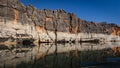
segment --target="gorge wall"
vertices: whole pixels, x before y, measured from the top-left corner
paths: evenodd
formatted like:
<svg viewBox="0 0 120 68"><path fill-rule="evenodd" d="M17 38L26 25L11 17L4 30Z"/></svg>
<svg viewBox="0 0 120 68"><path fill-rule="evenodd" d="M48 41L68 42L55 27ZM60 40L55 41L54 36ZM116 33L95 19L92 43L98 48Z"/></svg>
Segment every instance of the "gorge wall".
<svg viewBox="0 0 120 68"><path fill-rule="evenodd" d="M67 13L66 11L62 10L58 10L38 9L32 6L33 5L24 6L21 2L20 0L0 0L0 37L12 37L16 38L17 37L33 37L37 39L40 38L42 40L54 40L56 35L55 32L57 33L57 38L61 40L64 39L69 39L74 38L72 39L79 38L85 38L98 37L107 38L109 36L111 38L116 37L114 38L118 38L120 35L120 27L114 24L108 24L104 22L102 23L91 22L83 20L82 20L79 18L73 13Z"/></svg>

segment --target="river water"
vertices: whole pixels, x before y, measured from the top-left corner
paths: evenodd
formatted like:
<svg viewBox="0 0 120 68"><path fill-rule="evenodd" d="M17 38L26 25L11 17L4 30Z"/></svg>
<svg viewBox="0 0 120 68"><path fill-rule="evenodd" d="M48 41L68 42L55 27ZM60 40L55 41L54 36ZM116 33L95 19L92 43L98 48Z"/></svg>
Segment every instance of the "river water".
<svg viewBox="0 0 120 68"><path fill-rule="evenodd" d="M64 43L66 44L45 43L34 45L35 44L25 45L18 44L16 45L0 45L0 68L120 68L120 43L116 42L117 43L100 43L102 44L94 43Z"/></svg>

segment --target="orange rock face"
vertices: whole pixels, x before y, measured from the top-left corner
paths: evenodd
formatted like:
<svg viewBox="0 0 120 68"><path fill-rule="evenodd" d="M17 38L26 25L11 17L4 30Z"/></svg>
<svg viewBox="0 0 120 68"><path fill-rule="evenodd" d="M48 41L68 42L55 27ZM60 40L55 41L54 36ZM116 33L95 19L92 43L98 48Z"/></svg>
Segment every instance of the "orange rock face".
<svg viewBox="0 0 120 68"><path fill-rule="evenodd" d="M120 27L114 27L114 31L113 31L112 35L116 36L120 36Z"/></svg>
<svg viewBox="0 0 120 68"><path fill-rule="evenodd" d="M45 18L46 23L47 22L51 22L52 20L52 18Z"/></svg>
<svg viewBox="0 0 120 68"><path fill-rule="evenodd" d="M78 32L78 27L73 27L75 28L72 28L73 33L78 33L77 30Z"/></svg>
<svg viewBox="0 0 120 68"><path fill-rule="evenodd" d="M44 28L43 27L37 26L36 27L37 32L41 33L39 32L44 30Z"/></svg>

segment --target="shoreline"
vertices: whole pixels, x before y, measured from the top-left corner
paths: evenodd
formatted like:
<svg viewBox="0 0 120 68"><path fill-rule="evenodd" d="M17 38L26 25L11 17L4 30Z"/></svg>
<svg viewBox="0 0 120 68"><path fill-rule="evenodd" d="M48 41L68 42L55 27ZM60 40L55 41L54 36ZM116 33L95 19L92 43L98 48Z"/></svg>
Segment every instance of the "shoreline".
<svg viewBox="0 0 120 68"><path fill-rule="evenodd" d="M67 43L101 43L114 42L120 42L120 40L111 40L107 41L99 39L87 38L89 39L82 38L78 40L79 39L75 40L77 39L74 39L70 40L72 39L68 40L64 40L66 39L61 40L53 41L46 40L42 41L40 39L28 38L19 38L15 39L14 37L14 40L10 40L10 38L5 38L5 37L3 38L7 40L1 41L0 40L0 45L5 45L3 44L10 45L22 44L26 45L33 44L48 43L58 43L62 44ZM1 36L0 39L2 40Z"/></svg>

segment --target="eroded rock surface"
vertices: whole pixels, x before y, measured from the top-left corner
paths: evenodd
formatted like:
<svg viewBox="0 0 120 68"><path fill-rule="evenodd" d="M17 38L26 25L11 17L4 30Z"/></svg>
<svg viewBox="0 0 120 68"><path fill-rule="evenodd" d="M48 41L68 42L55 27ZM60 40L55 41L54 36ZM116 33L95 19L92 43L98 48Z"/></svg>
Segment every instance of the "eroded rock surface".
<svg viewBox="0 0 120 68"><path fill-rule="evenodd" d="M90 22L83 20L82 20L79 18L73 13L68 13L63 10L54 10L42 9L38 9L32 6L32 5L25 6L19 1L21 0L0 0L0 32L0 37L11 37L9 36L17 37L16 34L26 34L30 35L27 37L31 36L35 38L41 37L44 38L55 39L54 33L55 31L60 32L67 33L69 34L64 34L69 37L69 38L73 36L73 34L77 34L82 33L89 34L87 35L91 34L91 36L94 36L96 34L104 34L105 36L107 35L120 36L120 32L119 34L120 29L119 29L120 27L114 24L108 24L104 22L102 23ZM85 38L87 37L85 36L80 35L76 37L80 37L81 36ZM63 37L61 35L62 39L66 38L63 36ZM99 38L99 35L98 36Z"/></svg>

